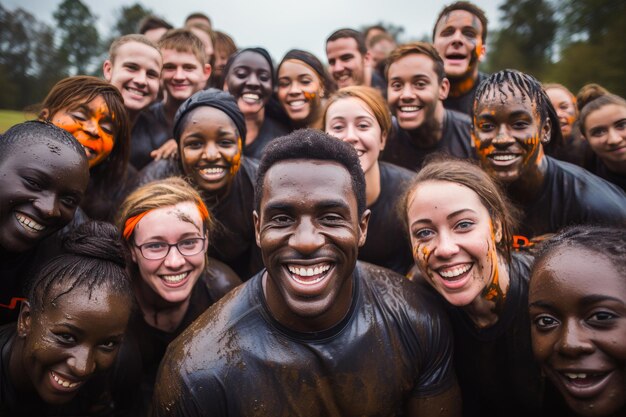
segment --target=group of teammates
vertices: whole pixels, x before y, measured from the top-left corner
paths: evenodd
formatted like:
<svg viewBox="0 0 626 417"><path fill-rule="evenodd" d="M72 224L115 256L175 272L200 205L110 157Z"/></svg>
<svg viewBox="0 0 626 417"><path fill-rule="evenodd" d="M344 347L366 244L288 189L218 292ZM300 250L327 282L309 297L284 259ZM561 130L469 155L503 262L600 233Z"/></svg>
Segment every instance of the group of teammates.
<svg viewBox="0 0 626 417"><path fill-rule="evenodd" d="M141 34L115 39L103 67L104 80L80 75L62 80L47 94L38 120L14 126L0 138L0 340L0 415L307 416L415 415L468 416L624 416L626 409L626 101L593 84L575 96L559 84L542 85L531 76L511 69L488 75L477 70L485 51L487 20L483 11L469 2L457 2L444 8L436 20L432 42L398 45L378 27L364 34L348 29L337 30L326 41L328 69L308 51L290 50L275 69L268 51L260 47L237 50L229 36L211 30L210 21L200 14L191 15L186 29L173 29L157 19L147 20Z"/></svg>

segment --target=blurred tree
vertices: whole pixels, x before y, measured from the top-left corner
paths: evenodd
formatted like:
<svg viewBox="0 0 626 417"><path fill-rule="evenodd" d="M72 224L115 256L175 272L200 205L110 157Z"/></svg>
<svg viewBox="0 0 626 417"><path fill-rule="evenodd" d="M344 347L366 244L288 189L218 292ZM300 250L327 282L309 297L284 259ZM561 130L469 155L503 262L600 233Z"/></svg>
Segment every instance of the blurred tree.
<svg viewBox="0 0 626 417"><path fill-rule="evenodd" d="M96 19L87 6L79 0L63 0L54 13L53 16L57 23L57 27L60 37L59 51L62 57L67 63L68 68L72 74L86 74L90 68L90 65L94 59L102 53L102 48L99 35L95 25Z"/></svg>
<svg viewBox="0 0 626 417"><path fill-rule="evenodd" d="M502 15L500 22L501 30L492 32L486 71L493 72L507 68L514 68L531 74L540 78L550 65L553 52L553 47L557 31L557 22L554 8L548 0L506 0L498 7Z"/></svg>
<svg viewBox="0 0 626 417"><path fill-rule="evenodd" d="M118 17L113 36L113 38L128 34L137 33L138 25L142 18L153 13L151 9L145 8L140 3L136 3L132 5L121 7L117 12Z"/></svg>

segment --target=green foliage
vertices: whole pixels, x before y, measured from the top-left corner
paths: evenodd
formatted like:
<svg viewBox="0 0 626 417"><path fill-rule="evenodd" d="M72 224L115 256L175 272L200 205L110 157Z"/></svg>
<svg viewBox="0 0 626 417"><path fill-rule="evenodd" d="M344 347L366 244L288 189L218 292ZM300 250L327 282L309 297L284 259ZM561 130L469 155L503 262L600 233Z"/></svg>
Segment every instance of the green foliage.
<svg viewBox="0 0 626 417"><path fill-rule="evenodd" d="M86 74L94 57L98 56L102 51L99 34L95 26L96 22L96 18L92 14L88 7L79 0L64 0L58 7L53 16L56 21L61 40L59 47L60 56L65 59L68 68L72 74Z"/></svg>
<svg viewBox="0 0 626 417"><path fill-rule="evenodd" d="M152 10L144 8L141 4L137 3L132 5L121 7L117 12L118 19L115 28L115 36L122 36L128 34L137 33L138 25L143 18L149 15L153 14Z"/></svg>

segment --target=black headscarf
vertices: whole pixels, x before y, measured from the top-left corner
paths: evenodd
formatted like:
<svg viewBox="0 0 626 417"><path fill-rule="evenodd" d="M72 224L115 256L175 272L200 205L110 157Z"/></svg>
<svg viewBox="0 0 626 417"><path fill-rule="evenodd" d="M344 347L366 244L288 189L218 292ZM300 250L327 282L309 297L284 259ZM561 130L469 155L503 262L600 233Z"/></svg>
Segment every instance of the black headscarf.
<svg viewBox="0 0 626 417"><path fill-rule="evenodd" d="M272 59L268 51L261 47L254 47L242 49L236 52L230 56L224 68L223 73L223 80L226 81L229 72L231 67L234 62L242 53L247 52L253 52L258 54L262 56L268 62L272 79L272 87L274 87L276 80L276 76Z"/></svg>

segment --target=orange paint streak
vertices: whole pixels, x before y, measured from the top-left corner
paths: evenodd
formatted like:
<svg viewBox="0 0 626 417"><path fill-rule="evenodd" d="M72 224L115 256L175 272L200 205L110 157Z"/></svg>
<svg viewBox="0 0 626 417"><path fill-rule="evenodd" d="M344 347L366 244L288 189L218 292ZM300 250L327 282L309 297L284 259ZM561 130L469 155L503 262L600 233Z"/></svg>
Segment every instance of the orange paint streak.
<svg viewBox="0 0 626 417"><path fill-rule="evenodd" d="M242 140L240 136L238 139L238 150L237 154L229 161L230 165L231 163L230 172L231 177L235 175L238 171L240 167L241 163L242 149Z"/></svg>
<svg viewBox="0 0 626 417"><path fill-rule="evenodd" d="M499 278L498 258L495 235L492 224L490 223L491 240L489 243L489 256L492 264L491 267L491 281L489 285L485 287L482 293L483 298L488 301L494 301L496 304L496 311L500 311L505 301L506 295L502 290L500 285Z"/></svg>
<svg viewBox="0 0 626 417"><path fill-rule="evenodd" d="M304 91L303 93L305 98L307 101L311 101L315 99L316 97L316 93L312 92L308 92Z"/></svg>
<svg viewBox="0 0 626 417"><path fill-rule="evenodd" d="M10 310L14 310L17 307L18 303L18 302L25 301L26 301L26 298L18 297L12 297L9 303L10 304L0 304L0 308L5 308Z"/></svg>

